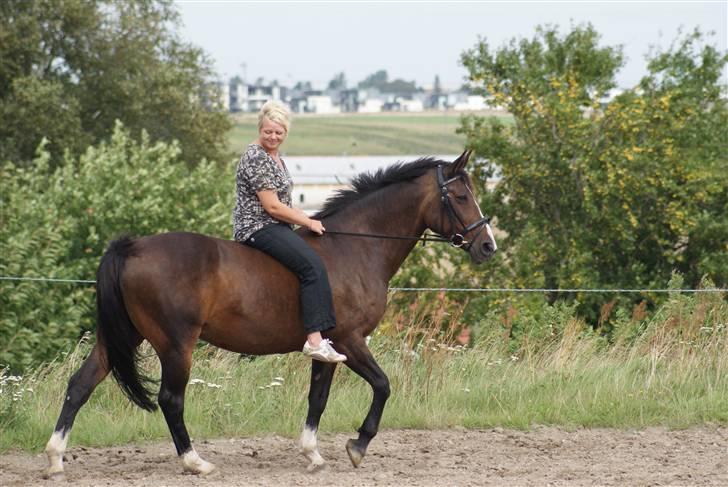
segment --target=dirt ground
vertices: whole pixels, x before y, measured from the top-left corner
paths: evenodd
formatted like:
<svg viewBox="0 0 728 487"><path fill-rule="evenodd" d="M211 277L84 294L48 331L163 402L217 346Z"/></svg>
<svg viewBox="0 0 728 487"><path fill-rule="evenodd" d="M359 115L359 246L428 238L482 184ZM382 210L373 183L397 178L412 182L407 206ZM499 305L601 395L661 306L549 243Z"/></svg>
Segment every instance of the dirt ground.
<svg viewBox="0 0 728 487"><path fill-rule="evenodd" d="M201 456L217 465L219 471L204 477L183 474L181 464L174 453L171 441L110 448L89 448L72 446L67 450L65 482L44 480L45 455L11 452L0 455L0 486L60 485L130 487L139 486L280 486L385 486L389 485L434 486L667 486L728 485L728 427L703 427L677 431L657 428L635 431L620 431L605 429L582 429L571 431L548 427L539 427L527 432L501 429L477 430L456 429L435 431L403 430L385 430L374 439L360 468L353 468L344 449L345 440L354 435L321 434L318 447L328 463L325 470L310 474L305 469L307 462L298 452L295 440L276 436L256 438L197 441L196 448Z"/></svg>

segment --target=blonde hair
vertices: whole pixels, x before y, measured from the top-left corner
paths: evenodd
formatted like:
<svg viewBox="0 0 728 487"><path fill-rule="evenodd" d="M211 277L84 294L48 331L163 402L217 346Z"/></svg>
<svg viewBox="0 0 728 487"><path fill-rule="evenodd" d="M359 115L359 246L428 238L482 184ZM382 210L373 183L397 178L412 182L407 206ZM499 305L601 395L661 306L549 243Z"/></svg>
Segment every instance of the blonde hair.
<svg viewBox="0 0 728 487"><path fill-rule="evenodd" d="M290 111L284 103L276 100L269 100L262 106L258 115L258 130L261 130L264 120L267 119L284 127L287 133L289 131L290 123Z"/></svg>

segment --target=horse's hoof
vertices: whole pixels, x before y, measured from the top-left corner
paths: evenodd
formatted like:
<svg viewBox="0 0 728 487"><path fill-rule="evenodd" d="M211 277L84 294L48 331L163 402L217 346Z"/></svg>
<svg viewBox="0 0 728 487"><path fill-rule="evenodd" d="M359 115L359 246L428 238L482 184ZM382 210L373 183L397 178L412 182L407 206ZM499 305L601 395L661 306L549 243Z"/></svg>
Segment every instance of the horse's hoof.
<svg viewBox="0 0 728 487"><path fill-rule="evenodd" d="M351 462L354 467L358 468L362 461L365 455L365 451L362 450L356 446L355 440L351 439L346 442L346 450Z"/></svg>
<svg viewBox="0 0 728 487"><path fill-rule="evenodd" d="M182 456L183 469L186 473L198 475L209 475L216 471L216 467L215 465L200 458L194 450L192 450Z"/></svg>
<svg viewBox="0 0 728 487"><path fill-rule="evenodd" d="M192 472L197 475L206 476L212 475L218 472L217 468L213 463L205 462L199 466L196 470Z"/></svg>
<svg viewBox="0 0 728 487"><path fill-rule="evenodd" d="M325 462L324 462L322 458L320 461L313 461L306 467L306 471L309 473L317 473L326 470L327 466Z"/></svg>
<svg viewBox="0 0 728 487"><path fill-rule="evenodd" d="M63 470L55 470L47 469L43 474L43 479L50 480L55 482L66 481L65 475Z"/></svg>
<svg viewBox="0 0 728 487"><path fill-rule="evenodd" d="M194 468L184 468L184 473L191 475L207 476L211 476L215 475L218 471L217 467L213 464L206 462L206 465L198 466Z"/></svg>

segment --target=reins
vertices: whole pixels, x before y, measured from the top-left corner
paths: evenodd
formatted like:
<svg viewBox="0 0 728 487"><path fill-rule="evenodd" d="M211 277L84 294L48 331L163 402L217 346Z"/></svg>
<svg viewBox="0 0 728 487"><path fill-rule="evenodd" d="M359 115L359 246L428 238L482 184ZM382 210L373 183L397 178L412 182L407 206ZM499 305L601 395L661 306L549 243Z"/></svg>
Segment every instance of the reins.
<svg viewBox="0 0 728 487"><path fill-rule="evenodd" d="M452 243L451 240L441 236L433 234L425 234L421 236L397 236L380 234L334 231L327 230L323 234L341 235L359 237L384 239L403 240L409 240L422 241L423 245L427 242L441 242Z"/></svg>

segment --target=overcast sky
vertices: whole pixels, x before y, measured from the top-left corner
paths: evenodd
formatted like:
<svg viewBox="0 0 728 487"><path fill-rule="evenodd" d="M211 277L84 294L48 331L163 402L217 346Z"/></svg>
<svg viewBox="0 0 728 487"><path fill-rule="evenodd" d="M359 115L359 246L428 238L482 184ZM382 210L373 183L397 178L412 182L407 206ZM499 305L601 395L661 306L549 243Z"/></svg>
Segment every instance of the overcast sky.
<svg viewBox="0 0 728 487"><path fill-rule="evenodd" d="M698 26L703 32L714 31L713 45L727 49L728 1L700 1L518 2L272 2L177 0L184 25L181 34L187 40L201 47L214 59L221 78L241 75L252 81L260 77L290 85L298 81L310 81L318 88L324 88L337 73L343 71L350 87L381 68L387 70L390 79L415 80L419 86L430 85L438 74L444 87L455 88L465 82L466 70L458 63L462 52L475 46L481 36L494 48L514 38L533 38L536 25L558 25L562 33L568 32L572 24L591 23L602 36L602 46L623 45L627 63L617 77L621 87L633 86L645 72L645 57L651 46L668 47L681 27L687 32Z"/></svg>

